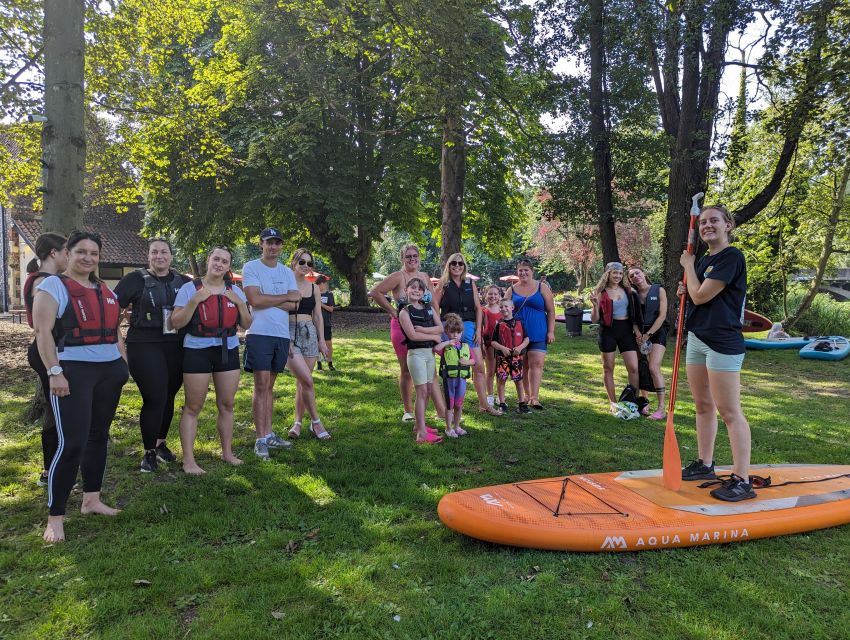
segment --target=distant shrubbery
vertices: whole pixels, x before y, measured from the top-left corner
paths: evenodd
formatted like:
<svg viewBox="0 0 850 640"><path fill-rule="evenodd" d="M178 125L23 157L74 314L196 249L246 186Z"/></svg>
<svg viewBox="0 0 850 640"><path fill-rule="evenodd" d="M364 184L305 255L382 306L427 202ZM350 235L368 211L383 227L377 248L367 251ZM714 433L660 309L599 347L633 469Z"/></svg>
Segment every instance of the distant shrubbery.
<svg viewBox="0 0 850 640"><path fill-rule="evenodd" d="M850 336L850 302L839 302L824 293L818 293L809 308L791 330L794 334L815 335L837 335ZM788 304L789 312L793 313L799 306L805 294L805 290L799 286L794 286L788 292ZM785 316L779 299L773 307L766 309L766 315L774 321L779 321Z"/></svg>

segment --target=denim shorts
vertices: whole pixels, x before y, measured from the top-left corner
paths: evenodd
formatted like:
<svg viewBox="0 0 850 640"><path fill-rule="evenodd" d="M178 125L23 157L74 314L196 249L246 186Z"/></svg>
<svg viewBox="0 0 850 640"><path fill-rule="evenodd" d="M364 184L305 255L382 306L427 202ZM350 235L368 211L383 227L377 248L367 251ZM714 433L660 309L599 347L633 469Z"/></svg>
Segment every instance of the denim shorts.
<svg viewBox="0 0 850 640"><path fill-rule="evenodd" d="M686 365L692 365L705 366L708 370L723 372L740 372L744 360L745 354L722 354L713 350L691 332L689 332L686 354Z"/></svg>

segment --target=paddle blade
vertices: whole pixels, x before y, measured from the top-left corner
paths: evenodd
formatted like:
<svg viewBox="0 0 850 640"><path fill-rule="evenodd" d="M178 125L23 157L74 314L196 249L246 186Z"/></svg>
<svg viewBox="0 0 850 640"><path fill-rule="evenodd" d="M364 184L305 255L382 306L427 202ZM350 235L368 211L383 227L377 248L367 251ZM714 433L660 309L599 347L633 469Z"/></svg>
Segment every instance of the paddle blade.
<svg viewBox="0 0 850 640"><path fill-rule="evenodd" d="M675 431L673 424L673 412L668 412L665 432L663 452L663 483L665 488L672 491L678 491L681 486L681 478L682 470L681 459Z"/></svg>

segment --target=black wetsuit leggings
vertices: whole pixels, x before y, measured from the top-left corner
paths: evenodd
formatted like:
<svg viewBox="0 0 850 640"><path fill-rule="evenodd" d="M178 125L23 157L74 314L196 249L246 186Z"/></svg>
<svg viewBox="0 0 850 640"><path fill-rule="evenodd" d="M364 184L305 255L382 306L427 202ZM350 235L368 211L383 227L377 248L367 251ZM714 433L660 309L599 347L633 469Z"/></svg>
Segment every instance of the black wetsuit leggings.
<svg viewBox="0 0 850 640"><path fill-rule="evenodd" d="M58 436L58 450L50 465L48 479L48 505L50 516L64 515L67 501L77 476L77 469L81 472L84 492L100 491L106 464L107 446L110 425L114 417L124 383L128 380L128 370L123 358L111 362L97 363L64 360L61 364L69 384L70 395L62 397L49 396L53 408Z"/></svg>
<svg viewBox="0 0 850 640"><path fill-rule="evenodd" d="M132 342L126 344L130 372L140 391L143 401L140 413L140 423L143 445L146 450L155 449L157 439L166 439L173 418L175 396L182 385L183 377L183 346L178 340L167 342Z"/></svg>
<svg viewBox="0 0 850 640"><path fill-rule="evenodd" d="M43 469L47 470L56 452L58 445L58 438L53 413L51 408L47 406L45 415L42 424L41 438L43 455ZM28 362L31 367L37 374L40 380L46 401L49 402L49 377L43 362L38 352L36 341L34 340L29 347L27 353Z"/></svg>

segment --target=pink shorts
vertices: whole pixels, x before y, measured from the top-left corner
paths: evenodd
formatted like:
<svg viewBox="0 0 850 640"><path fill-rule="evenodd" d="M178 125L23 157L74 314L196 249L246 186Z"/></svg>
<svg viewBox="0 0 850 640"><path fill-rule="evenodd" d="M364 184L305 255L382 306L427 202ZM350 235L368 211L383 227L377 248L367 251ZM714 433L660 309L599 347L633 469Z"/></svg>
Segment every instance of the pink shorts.
<svg viewBox="0 0 850 640"><path fill-rule="evenodd" d="M390 327L390 335L392 344L398 359L402 361L406 361L408 351L408 347L405 343L406 338L403 332L399 322L396 318L391 318Z"/></svg>

